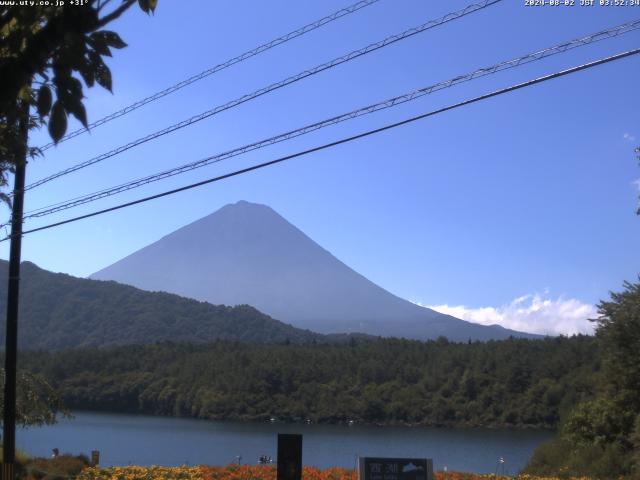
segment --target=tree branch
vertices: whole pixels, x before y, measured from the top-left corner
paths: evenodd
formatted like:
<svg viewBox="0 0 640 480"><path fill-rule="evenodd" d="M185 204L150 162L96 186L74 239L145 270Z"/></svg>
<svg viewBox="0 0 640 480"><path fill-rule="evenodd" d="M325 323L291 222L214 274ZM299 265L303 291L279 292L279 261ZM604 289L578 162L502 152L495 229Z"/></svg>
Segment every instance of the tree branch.
<svg viewBox="0 0 640 480"><path fill-rule="evenodd" d="M125 0L122 5L109 14L105 16L97 22L99 28L104 26L118 18L135 3L136 0Z"/></svg>
<svg viewBox="0 0 640 480"><path fill-rule="evenodd" d="M98 12L101 12L108 4L112 2L112 0L98 0L97 9Z"/></svg>

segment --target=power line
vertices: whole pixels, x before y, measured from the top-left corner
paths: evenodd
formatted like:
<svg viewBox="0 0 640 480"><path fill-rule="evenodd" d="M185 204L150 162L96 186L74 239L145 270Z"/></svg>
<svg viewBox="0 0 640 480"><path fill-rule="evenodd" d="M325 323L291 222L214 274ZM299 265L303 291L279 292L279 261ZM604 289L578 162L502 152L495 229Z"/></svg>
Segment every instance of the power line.
<svg viewBox="0 0 640 480"><path fill-rule="evenodd" d="M62 143L83 133L129 113L145 105L175 92L189 85L252 57L278 46L348 15L378 2L380 0L362 0L318 20L286 34L203 71L171 86L136 102L122 109L112 113L92 123L86 128L81 128L71 132L61 138L58 143ZM54 146L55 142L51 142L39 148L44 151Z"/></svg>
<svg viewBox="0 0 640 480"><path fill-rule="evenodd" d="M402 104L443 89L505 70L543 59L553 55L639 29L640 19L583 37L487 67L398 96L290 131L190 163L95 192L46 206L27 212L25 219L41 217L124 192L151 183L215 163L300 136L339 123Z"/></svg>
<svg viewBox="0 0 640 480"><path fill-rule="evenodd" d="M640 53L640 48L638 48L564 70L498 90L397 122L319 146L282 157L222 175L150 196L61 221L24 231L23 235L52 228L121 209L181 192L257 170L316 152L347 143L439 114L517 90L614 61ZM0 241L3 242L11 238L10 234Z"/></svg>
<svg viewBox="0 0 640 480"><path fill-rule="evenodd" d="M450 13L438 19L429 21L419 26L407 30L401 33L390 36L382 40L294 75L245 95L148 135L137 139L98 156L58 172L26 186L25 191L37 187L60 177L105 160L140 145L193 124L271 92L332 68L428 30L478 11L503 0L484 0L479 3L472 4L461 10Z"/></svg>

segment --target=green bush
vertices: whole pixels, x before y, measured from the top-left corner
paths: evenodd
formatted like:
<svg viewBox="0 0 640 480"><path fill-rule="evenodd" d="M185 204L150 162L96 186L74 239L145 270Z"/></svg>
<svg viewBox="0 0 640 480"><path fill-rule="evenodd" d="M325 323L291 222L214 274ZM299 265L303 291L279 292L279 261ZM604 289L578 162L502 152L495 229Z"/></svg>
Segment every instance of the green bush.
<svg viewBox="0 0 640 480"><path fill-rule="evenodd" d="M619 444L599 445L589 445L577 446L564 438L554 438L538 447L522 473L541 476L556 476L560 478L581 477L585 476L601 479L618 478L621 471L629 472L631 467L628 453Z"/></svg>
<svg viewBox="0 0 640 480"><path fill-rule="evenodd" d="M16 449L15 456L15 462L14 466L16 474L20 477L24 475L25 465L30 461L30 457L26 453ZM3 461L3 451L2 444L0 444L0 465Z"/></svg>
<svg viewBox="0 0 640 480"><path fill-rule="evenodd" d="M35 458L28 462L25 467L25 472L28 479L39 480L67 480L67 477L72 477L76 476L86 467L90 465L89 459L84 455L75 456L68 454L64 454L49 459L45 458Z"/></svg>

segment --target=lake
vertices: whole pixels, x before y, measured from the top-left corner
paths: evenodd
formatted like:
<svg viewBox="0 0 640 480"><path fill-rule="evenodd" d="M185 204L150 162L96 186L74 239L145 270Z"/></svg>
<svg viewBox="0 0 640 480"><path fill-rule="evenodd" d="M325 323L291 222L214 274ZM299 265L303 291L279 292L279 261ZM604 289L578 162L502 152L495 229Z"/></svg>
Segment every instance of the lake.
<svg viewBox="0 0 640 480"><path fill-rule="evenodd" d="M168 466L204 464L219 465L236 462L239 455L243 464L256 464L259 456L263 454L276 458L276 433L303 433L303 463L324 468L332 466L355 468L357 456L400 456L434 458L434 468L482 473L495 473L500 456L505 459L504 472L514 474L524 466L537 446L554 434L548 431L489 429L440 429L436 428L317 425L298 425L275 423L244 423L134 415L81 412L74 412L74 419L63 419L57 425L17 430L16 435L18 448L36 456L50 456L52 448L58 448L61 453L88 453L92 450L100 450L101 465L164 465Z"/></svg>

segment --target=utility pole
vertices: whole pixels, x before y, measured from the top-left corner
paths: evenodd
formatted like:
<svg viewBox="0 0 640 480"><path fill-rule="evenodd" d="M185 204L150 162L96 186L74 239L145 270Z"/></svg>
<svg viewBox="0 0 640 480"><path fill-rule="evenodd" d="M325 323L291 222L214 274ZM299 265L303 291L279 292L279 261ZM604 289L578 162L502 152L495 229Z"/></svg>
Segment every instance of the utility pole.
<svg viewBox="0 0 640 480"><path fill-rule="evenodd" d="M3 435L3 453L2 480L14 480L16 411L17 328L18 321L22 228L23 214L25 177L26 173L29 114L29 100L22 100L23 104L19 124L19 134L22 140L20 147L21 151L17 152L15 169L11 227L6 329L5 366Z"/></svg>

